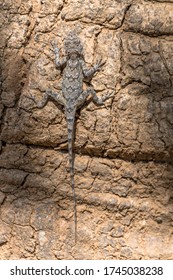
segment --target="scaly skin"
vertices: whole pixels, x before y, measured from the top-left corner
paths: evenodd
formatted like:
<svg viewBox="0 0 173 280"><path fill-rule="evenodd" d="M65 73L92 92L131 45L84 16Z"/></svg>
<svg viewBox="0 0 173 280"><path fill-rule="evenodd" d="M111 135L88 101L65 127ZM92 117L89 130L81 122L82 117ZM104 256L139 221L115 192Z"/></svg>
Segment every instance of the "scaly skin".
<svg viewBox="0 0 173 280"><path fill-rule="evenodd" d="M66 55L61 61L59 58L59 49L53 43L52 45L54 49L55 57L55 63L57 68L63 70L62 94L53 92L50 90L46 91L41 102L37 104L37 108L43 108L46 104L49 98L50 97L55 100L62 105L64 105L66 118L67 122L68 136L68 142L69 164L70 168L71 184L74 200L74 211L75 233L75 243L77 240L77 222L76 199L74 181L74 157L73 153L74 135L74 127L76 110L84 103L87 97L91 94L95 103L99 105L102 105L104 101L113 96L111 92L107 94L101 98L97 97L96 93L92 87L90 87L85 91L83 91L83 80L93 76L95 72L99 71L101 66L104 64L101 60L96 63L92 68L88 69L83 59L82 52L82 47L81 43L79 39L74 32L70 32L66 38L64 46ZM31 97L34 101L34 97Z"/></svg>

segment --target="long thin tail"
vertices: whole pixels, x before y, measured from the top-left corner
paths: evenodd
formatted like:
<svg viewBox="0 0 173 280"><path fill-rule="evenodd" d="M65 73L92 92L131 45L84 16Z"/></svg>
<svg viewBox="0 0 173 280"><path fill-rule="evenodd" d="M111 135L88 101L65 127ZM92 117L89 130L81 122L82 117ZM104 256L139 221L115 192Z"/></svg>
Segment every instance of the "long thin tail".
<svg viewBox="0 0 173 280"><path fill-rule="evenodd" d="M74 206L74 217L75 235L75 244L77 241L77 221L76 198L75 190L74 179L74 155L73 151L74 135L74 130L75 112L73 111L69 112L68 111L66 116L67 118L68 138L68 144L69 162L70 174L71 180L71 184L73 196Z"/></svg>

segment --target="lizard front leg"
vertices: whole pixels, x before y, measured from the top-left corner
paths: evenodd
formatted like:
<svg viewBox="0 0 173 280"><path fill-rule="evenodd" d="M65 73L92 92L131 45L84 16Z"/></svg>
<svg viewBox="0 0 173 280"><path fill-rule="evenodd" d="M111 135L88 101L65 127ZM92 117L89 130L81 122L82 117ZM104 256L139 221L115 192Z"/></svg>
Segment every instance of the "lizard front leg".
<svg viewBox="0 0 173 280"><path fill-rule="evenodd" d="M105 62L102 61L102 59L99 60L98 59L94 66L89 69L87 67L84 61L82 59L81 63L83 72L85 78L92 77L94 74L95 73L98 71L100 71L101 67L103 66Z"/></svg>
<svg viewBox="0 0 173 280"><path fill-rule="evenodd" d="M55 64L57 69L61 69L61 68L65 67L66 63L66 61L67 61L65 57L60 60L59 54L59 50L61 50L56 46L55 42L52 42L51 44L53 49L51 50L54 52L55 56Z"/></svg>

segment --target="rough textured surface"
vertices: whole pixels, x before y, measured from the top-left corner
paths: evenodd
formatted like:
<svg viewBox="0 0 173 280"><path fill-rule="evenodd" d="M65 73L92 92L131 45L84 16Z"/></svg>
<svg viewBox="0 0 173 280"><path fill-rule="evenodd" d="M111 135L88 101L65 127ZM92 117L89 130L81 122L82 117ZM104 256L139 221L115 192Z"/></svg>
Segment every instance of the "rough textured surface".
<svg viewBox="0 0 173 280"><path fill-rule="evenodd" d="M1 120L0 189L0 259L117 259L173 259L173 122L172 118L173 108L173 1L137 1L133 0L99 1L28 0L0 1L2 16L0 20L1 32L0 40L2 73L1 80L2 87L0 109ZM39 102L44 91L50 89L57 91L61 90L61 72L55 69L54 55L50 49L50 41L55 40L61 48L65 36L74 26L83 43L86 62L90 67L99 57L105 58L104 68L93 78L92 83L99 96L110 90L116 90L115 98L107 101L105 106L98 107L90 101L80 110L76 123L75 157L75 178L77 202L79 241L74 245L73 218L73 205L68 166L67 139L66 121L61 107L51 101L41 110L34 107L34 103L29 97L32 93Z"/></svg>

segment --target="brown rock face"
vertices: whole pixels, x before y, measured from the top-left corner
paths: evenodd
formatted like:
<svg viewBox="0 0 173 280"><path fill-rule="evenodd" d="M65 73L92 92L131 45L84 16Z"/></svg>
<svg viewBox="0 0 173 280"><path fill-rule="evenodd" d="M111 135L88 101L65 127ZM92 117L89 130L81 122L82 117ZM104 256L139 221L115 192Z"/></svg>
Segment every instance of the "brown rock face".
<svg viewBox="0 0 173 280"><path fill-rule="evenodd" d="M154 259L173 259L173 251L173 104L173 1L98 0L94 1L86 0L13 1L5 0L0 2L1 16L1 31L0 50L2 75L1 80L2 86L0 108L1 122L0 169L0 259ZM74 245L73 199L68 168L67 137L66 122L62 108L51 101L42 109L37 109L30 96L33 95L37 101L41 100L43 92L48 89L61 92L62 75L59 70L55 70L54 55L51 49L51 41L55 41L60 48L63 56L63 40L67 33L74 27L83 44L85 61L89 67L101 56L106 62L101 71L93 78L92 83L98 95L112 90L116 92L113 98L106 101L105 105L99 107L88 101L78 113L76 120L75 156L75 181L77 200L78 230L78 241Z"/></svg>

